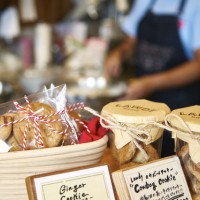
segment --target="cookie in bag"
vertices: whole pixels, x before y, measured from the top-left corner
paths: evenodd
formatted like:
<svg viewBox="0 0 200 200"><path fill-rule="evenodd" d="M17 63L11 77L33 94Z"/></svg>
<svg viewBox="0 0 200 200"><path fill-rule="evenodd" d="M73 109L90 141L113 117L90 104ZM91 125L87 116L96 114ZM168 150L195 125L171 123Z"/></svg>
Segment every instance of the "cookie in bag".
<svg viewBox="0 0 200 200"><path fill-rule="evenodd" d="M7 113L0 116L0 125L7 124L8 124L10 125L0 127L0 139L4 141L6 141L8 139L12 132L12 124L9 124L9 123L13 121L14 119L14 114L9 114Z"/></svg>
<svg viewBox="0 0 200 200"><path fill-rule="evenodd" d="M39 127L44 145L44 147L55 147L60 145L62 138L62 134L55 133L54 131L60 132L64 131L64 127L62 123L60 121L56 121L56 120L60 120L60 116L58 114L50 116L45 120L54 120L57 122L49 122L49 124L53 129L52 131L45 123L39 122ZM30 104L30 106L33 112L37 113L37 115L49 115L55 113L56 111L54 108L44 103L36 102L34 102ZM24 138L24 130L28 121L24 120L23 121L15 123L13 126L13 133L16 140L18 144L23 144ZM38 146L35 140L34 123L31 119L29 122L29 126L27 132L27 139L26 137L27 148L30 149L38 148ZM15 120L19 120L25 117L24 113L20 112L17 112L19 113L15 116ZM26 106L25 109L28 109L28 106Z"/></svg>

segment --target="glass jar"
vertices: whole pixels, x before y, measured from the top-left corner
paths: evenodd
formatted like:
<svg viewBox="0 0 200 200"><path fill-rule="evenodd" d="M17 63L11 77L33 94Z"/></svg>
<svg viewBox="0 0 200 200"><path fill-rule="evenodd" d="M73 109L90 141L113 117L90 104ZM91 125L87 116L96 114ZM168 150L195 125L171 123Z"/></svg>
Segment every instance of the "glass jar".
<svg viewBox="0 0 200 200"><path fill-rule="evenodd" d="M112 102L104 106L101 112L101 114L105 119L113 133L110 139L110 143L112 152L117 164L121 167L129 166L134 164L143 163L154 160L159 159L161 150L162 142L163 129L161 125L164 121L166 115L170 113L169 107L165 104L142 99L143 100L132 100L124 101Z"/></svg>
<svg viewBox="0 0 200 200"><path fill-rule="evenodd" d="M172 133L172 137L173 137L175 141L175 145L176 153L180 160L188 185L189 188L193 197L193 199L200 199L200 106L197 105L174 110L172 111L167 120L173 130Z"/></svg>

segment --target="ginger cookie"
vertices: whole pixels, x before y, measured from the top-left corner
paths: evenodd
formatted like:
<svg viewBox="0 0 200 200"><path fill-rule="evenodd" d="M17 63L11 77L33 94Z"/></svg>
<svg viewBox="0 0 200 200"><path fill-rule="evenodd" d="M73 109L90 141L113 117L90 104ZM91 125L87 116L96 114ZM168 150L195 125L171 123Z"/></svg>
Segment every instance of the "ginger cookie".
<svg viewBox="0 0 200 200"><path fill-rule="evenodd" d="M9 138L10 135L12 131L13 126L11 123L10 125L2 127L0 127L0 139L4 141ZM5 115L1 115L0 118L0 125L5 124L6 124L13 121L13 119L14 115L10 114L3 114Z"/></svg>
<svg viewBox="0 0 200 200"><path fill-rule="evenodd" d="M60 145L63 136L61 134L55 133L53 130L61 132L64 130L64 125L60 122L50 122L48 123L53 129L52 131L45 123L38 121L39 127L42 137L42 142L43 140L44 147L55 147ZM48 105L44 103L36 102L34 102L30 104L30 106L33 112L37 114L37 116L43 116L52 114L56 112L56 111L53 107ZM13 130L15 138L19 144L23 144L24 136L24 131L27 121L28 120L24 120L22 121L14 124ZM37 141L36 143L35 137L34 124L33 120L30 120L26 138L27 143L26 143L28 148L38 148ZM46 120L59 120L61 116L57 115L50 116L45 119ZM17 120L24 118L26 116L21 112L14 118ZM24 108L28 110L28 105Z"/></svg>
<svg viewBox="0 0 200 200"><path fill-rule="evenodd" d="M22 148L17 142L14 136L11 136L8 140L8 145L12 148L10 148L9 152L16 151L22 151L23 149Z"/></svg>

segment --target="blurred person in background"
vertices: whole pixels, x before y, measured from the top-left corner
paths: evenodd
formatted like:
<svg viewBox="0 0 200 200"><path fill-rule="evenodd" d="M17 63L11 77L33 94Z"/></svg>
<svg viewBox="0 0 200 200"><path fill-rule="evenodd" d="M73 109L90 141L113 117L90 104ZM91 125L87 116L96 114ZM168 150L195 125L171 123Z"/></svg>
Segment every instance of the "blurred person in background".
<svg viewBox="0 0 200 200"><path fill-rule="evenodd" d="M132 71L133 79L129 80L127 89L120 100L135 99L145 98L153 101L166 103L172 110L178 108L194 105L200 105L200 11L200 0L135 0L129 13L126 17L122 26L122 29L127 36L121 44L116 48L109 52L105 61L106 69L106 76L116 78L121 75L124 60L131 56L134 56L135 64ZM162 157L174 154L174 148L173 141L170 134L164 134L163 150Z"/></svg>

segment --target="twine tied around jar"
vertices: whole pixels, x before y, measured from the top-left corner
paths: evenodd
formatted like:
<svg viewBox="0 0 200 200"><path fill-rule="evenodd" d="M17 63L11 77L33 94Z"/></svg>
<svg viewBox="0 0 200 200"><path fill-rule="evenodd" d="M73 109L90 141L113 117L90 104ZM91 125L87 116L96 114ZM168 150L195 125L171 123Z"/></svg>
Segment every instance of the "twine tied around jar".
<svg viewBox="0 0 200 200"><path fill-rule="evenodd" d="M85 107L84 109L94 115L100 118L100 123L102 127L113 130L113 129L117 129L123 131L124 131L130 135L134 144L135 144L137 148L141 151L144 156L145 160L148 161L149 157L145 150L142 147L139 143L140 142L147 142L151 141L151 135L143 128L144 129L134 127L132 126L128 126L128 125L124 123L120 123L112 116L108 114L103 116L99 114L98 113L98 112L88 107Z"/></svg>
<svg viewBox="0 0 200 200"><path fill-rule="evenodd" d="M69 126L67 121L60 118L61 119L47 119L50 117L57 115L63 115L67 113L65 112L72 111L85 108L83 103L79 103L70 105L59 111L52 113L48 115L38 115L37 113L42 110L40 110L35 112L31 109L31 106L27 96L24 96L25 101L27 104L27 108L25 108L18 103L17 101L13 101L13 103L17 111L23 113L24 117L20 119L19 119L3 124L0 125L0 128L24 121L28 121L27 122L24 129L23 136L23 142L22 146L23 150L27 150L27 137L30 121L32 121L34 125L34 138L37 144L40 148L44 147L44 143L43 143L41 131L39 125L39 123L45 124L48 128L50 130L54 133L63 135L67 134L67 133ZM49 124L55 122L59 122L63 123L65 126L65 130L60 132L56 130ZM81 123L81 121L79 120L75 120L76 122ZM90 130L86 127L85 127L88 132ZM11 114L11 112L15 113L13 111L9 111Z"/></svg>
<svg viewBox="0 0 200 200"><path fill-rule="evenodd" d="M172 132L178 133L191 138L199 141L200 143L200 134L194 134L186 123L182 118L175 114L171 113L167 115L166 116L164 122L164 124L158 123L159 122L150 121L146 123L151 124L159 127L169 131ZM173 117L177 119L185 129L187 131L184 131L174 127L173 128L171 124L170 124L168 119Z"/></svg>
<svg viewBox="0 0 200 200"><path fill-rule="evenodd" d="M163 123L154 121L151 121L143 122L144 126L141 128L130 126L124 123L119 123L114 117L110 115L106 115L102 116L103 115L98 114L98 112L88 107L83 108L89 112L99 117L102 127L111 129L118 129L122 131L126 131L132 138L132 140L136 146L143 154L146 160L149 158L147 154L144 149L143 149L139 143L140 142L147 142L151 141L151 137L149 133L145 129L146 127L150 125L167 130L171 132L179 133L197 140L199 143L200 141L200 134L195 134L191 131L189 127L183 119L177 115L172 113L166 115ZM168 121L169 117L170 118L173 117L177 119L186 130L187 131L183 131L176 128L172 127Z"/></svg>

